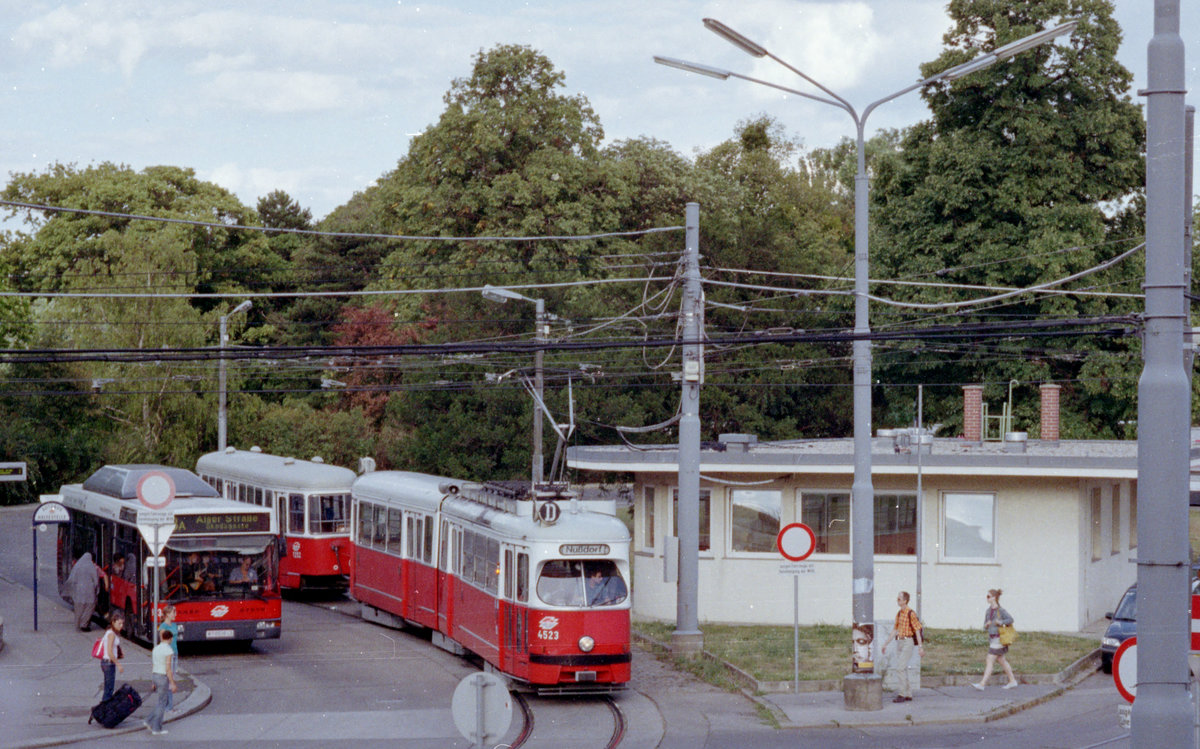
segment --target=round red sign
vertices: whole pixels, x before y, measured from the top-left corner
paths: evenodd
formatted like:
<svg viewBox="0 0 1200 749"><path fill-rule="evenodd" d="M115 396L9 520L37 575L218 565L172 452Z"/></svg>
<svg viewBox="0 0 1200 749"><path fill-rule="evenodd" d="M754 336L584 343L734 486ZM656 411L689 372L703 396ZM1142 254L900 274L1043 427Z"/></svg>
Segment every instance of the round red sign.
<svg viewBox="0 0 1200 749"><path fill-rule="evenodd" d="M792 523L781 529L777 537L777 546L781 554L790 561L796 562L805 560L815 549L815 535L809 527L802 523Z"/></svg>

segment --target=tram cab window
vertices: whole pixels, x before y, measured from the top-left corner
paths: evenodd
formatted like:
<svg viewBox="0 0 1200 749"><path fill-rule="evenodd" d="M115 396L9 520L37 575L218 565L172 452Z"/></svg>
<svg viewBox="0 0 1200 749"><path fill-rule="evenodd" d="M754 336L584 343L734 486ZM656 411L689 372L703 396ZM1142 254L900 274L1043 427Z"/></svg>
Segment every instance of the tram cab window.
<svg viewBox="0 0 1200 749"><path fill-rule="evenodd" d="M563 606L608 606L622 603L628 596L627 586L613 560L551 560L544 565L538 578L537 587L538 598L549 604Z"/></svg>
<svg viewBox="0 0 1200 749"><path fill-rule="evenodd" d="M347 531L347 509L349 505L349 496L345 494L335 494L331 495L314 495L310 497L309 518L311 533L338 533Z"/></svg>

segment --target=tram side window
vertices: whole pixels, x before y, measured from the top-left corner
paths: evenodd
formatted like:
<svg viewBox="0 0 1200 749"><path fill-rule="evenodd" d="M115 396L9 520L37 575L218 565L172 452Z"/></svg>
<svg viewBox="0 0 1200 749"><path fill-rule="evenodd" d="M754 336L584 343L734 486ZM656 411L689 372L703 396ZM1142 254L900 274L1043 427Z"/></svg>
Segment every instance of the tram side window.
<svg viewBox="0 0 1200 749"><path fill-rule="evenodd" d="M414 531L415 524L420 522L414 516L410 515L405 518L406 522L407 542L407 552L406 556L410 558L414 558L418 556L414 539L414 533L420 531Z"/></svg>
<svg viewBox="0 0 1200 749"><path fill-rule="evenodd" d="M358 533L356 541L361 546L369 546L372 533L371 528L372 513L371 512L371 505L366 503L358 503Z"/></svg>
<svg viewBox="0 0 1200 749"><path fill-rule="evenodd" d="M387 509L381 506L373 506L372 510L373 518L373 524L372 547L379 549L386 549L387 527Z"/></svg>
<svg viewBox="0 0 1200 749"><path fill-rule="evenodd" d="M517 600L521 602L528 602L529 565L529 558L528 554L518 552L517 559L516 585L517 591Z"/></svg>
<svg viewBox="0 0 1200 749"><path fill-rule="evenodd" d="M461 535L460 554L460 569L459 573L462 579L467 581L474 582L475 559L474 554L474 544L475 534L469 531L463 531Z"/></svg>
<svg viewBox="0 0 1200 749"><path fill-rule="evenodd" d="M401 532L402 514L401 510L389 508L387 511L387 535L386 550L398 556L402 554L402 537Z"/></svg>
<svg viewBox="0 0 1200 749"><path fill-rule="evenodd" d="M513 552L509 549L504 549L504 598L512 600L513 596L515 571L513 561Z"/></svg>
<svg viewBox="0 0 1200 749"><path fill-rule="evenodd" d="M305 511L305 504L303 495L299 494L289 494L288 514L289 518L288 528L291 533L303 533L305 529L304 519Z"/></svg>
<svg viewBox="0 0 1200 749"><path fill-rule="evenodd" d="M487 539L485 567L485 578L484 582L486 589L494 595L499 593L500 553L499 542L495 539Z"/></svg>
<svg viewBox="0 0 1200 749"><path fill-rule="evenodd" d="M433 559L433 518L426 515L424 526L424 551L423 558L426 563L432 563Z"/></svg>

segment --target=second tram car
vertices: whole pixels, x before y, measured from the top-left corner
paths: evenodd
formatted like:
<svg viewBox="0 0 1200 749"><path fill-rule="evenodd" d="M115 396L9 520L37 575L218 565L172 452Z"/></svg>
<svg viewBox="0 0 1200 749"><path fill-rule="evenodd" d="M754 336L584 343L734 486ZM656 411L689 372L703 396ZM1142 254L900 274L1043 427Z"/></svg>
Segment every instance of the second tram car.
<svg viewBox="0 0 1200 749"><path fill-rule="evenodd" d="M350 491L356 475L352 470L313 460L301 460L264 453L256 446L247 451L228 447L225 451L206 454L197 460L196 473L228 498L253 505L274 508L276 525L273 531L279 540L280 587L284 589L347 588L352 555L350 548Z"/></svg>
<svg viewBox="0 0 1200 749"><path fill-rule="evenodd" d="M278 590L277 556L269 508L247 507L220 497L213 488L187 469L153 465L105 465L80 484L64 485L60 490L61 503L69 510L70 522L59 525L58 574L61 592L74 562L86 552L107 569L109 601L106 609L124 610L129 634L147 642L153 642L154 558L138 531L139 516L149 509L138 500L137 487L149 474L166 475L175 486L175 497L168 508L174 517L174 528L161 557L163 566L159 573L159 603L176 605L180 642L279 638L281 629L281 602Z"/></svg>
<svg viewBox="0 0 1200 749"><path fill-rule="evenodd" d="M435 643L454 652L470 651L483 659L491 668L540 692L605 692L624 688L631 672L628 529L615 515L583 509L581 501L563 496L532 496L528 491L491 484L473 484L419 473L383 471L359 476L353 487L354 549L351 589L366 619L395 626L416 625L430 630Z"/></svg>

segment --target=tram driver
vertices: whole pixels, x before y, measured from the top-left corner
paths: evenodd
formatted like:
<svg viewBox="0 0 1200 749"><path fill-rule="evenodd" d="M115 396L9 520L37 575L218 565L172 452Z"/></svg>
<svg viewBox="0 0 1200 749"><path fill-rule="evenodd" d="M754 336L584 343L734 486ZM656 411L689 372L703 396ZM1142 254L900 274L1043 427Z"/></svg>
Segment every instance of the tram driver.
<svg viewBox="0 0 1200 749"><path fill-rule="evenodd" d="M586 581L587 597L587 605L592 606L601 606L617 604L624 600L628 593L624 582L612 562L589 565Z"/></svg>

